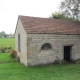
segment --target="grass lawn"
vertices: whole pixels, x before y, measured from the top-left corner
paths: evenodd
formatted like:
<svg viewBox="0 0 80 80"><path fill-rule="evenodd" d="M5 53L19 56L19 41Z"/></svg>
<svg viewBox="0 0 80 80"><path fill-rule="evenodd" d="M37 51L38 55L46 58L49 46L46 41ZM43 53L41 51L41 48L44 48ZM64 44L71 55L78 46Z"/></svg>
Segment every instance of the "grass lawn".
<svg viewBox="0 0 80 80"><path fill-rule="evenodd" d="M15 42L14 38L0 38L0 47L5 46L12 46L14 49L14 44Z"/></svg>
<svg viewBox="0 0 80 80"><path fill-rule="evenodd" d="M17 62L13 59L12 60L9 56L9 54L5 53L7 54L0 54L0 80L80 80L80 64L61 64L51 65L39 66L31 67L27 67Z"/></svg>

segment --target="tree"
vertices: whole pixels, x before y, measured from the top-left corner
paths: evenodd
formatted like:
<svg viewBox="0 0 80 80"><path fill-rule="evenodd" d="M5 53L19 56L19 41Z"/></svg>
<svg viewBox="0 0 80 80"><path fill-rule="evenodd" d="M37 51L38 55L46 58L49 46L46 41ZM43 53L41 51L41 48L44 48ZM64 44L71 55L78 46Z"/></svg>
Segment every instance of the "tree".
<svg viewBox="0 0 80 80"><path fill-rule="evenodd" d="M70 18L64 15L64 13L56 12L54 13L52 13L50 17L50 18L59 19L72 20L72 18Z"/></svg>
<svg viewBox="0 0 80 80"><path fill-rule="evenodd" d="M0 33L0 38L7 38L7 34L3 31L1 32Z"/></svg>
<svg viewBox="0 0 80 80"><path fill-rule="evenodd" d="M61 19L64 18L64 15L58 12L54 12L56 13L52 13L50 17L51 18L57 19Z"/></svg>
<svg viewBox="0 0 80 80"><path fill-rule="evenodd" d="M66 17L71 18L74 20L80 20L80 0L65 0L61 2L60 8L60 12L64 14Z"/></svg>
<svg viewBox="0 0 80 80"><path fill-rule="evenodd" d="M1 32L0 34L0 38L2 38Z"/></svg>

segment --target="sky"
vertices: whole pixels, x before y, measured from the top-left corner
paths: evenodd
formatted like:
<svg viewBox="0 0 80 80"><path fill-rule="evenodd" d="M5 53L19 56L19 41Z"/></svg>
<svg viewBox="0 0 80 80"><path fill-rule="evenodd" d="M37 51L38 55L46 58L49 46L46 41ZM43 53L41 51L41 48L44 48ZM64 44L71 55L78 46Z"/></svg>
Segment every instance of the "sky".
<svg viewBox="0 0 80 80"><path fill-rule="evenodd" d="M13 33L14 34L18 18L19 15L29 16L38 17L48 18L51 14L57 11L59 11L59 6L62 0L0 0L0 32L3 31L4 31L8 34Z"/></svg>

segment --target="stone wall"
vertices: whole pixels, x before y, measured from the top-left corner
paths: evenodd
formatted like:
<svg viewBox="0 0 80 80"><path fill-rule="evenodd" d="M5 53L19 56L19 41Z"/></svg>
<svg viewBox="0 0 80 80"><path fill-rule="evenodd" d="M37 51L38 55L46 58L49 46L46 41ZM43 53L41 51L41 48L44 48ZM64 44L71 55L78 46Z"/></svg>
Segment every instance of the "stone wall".
<svg viewBox="0 0 80 80"><path fill-rule="evenodd" d="M31 66L43 64L53 63L56 59L57 56L60 60L64 59L64 46L68 46L66 45L72 46L71 58L74 60L75 60L80 58L80 35L67 35L53 34L27 34L27 62L28 66ZM50 50L41 50L41 46L45 43L50 43L52 45L52 49Z"/></svg>
<svg viewBox="0 0 80 80"><path fill-rule="evenodd" d="M57 56L60 60L64 59L64 46L72 46L71 55L71 59L76 60L76 59L80 59L80 35L69 35L53 34L27 34L24 29L22 25L20 20L18 20L18 22L15 34L15 48L17 52L17 54L20 58L20 62L27 66L30 66L39 65L53 63L56 59ZM49 50L41 50L42 45L44 44L47 43L51 44L51 47L53 47ZM21 50L19 53L18 48L18 34L20 34L20 38Z"/></svg>
<svg viewBox="0 0 80 80"><path fill-rule="evenodd" d="M27 67L27 35L22 25L20 20L18 20L18 23L16 28L15 37L15 48L17 52L17 54L20 58L20 62L26 65ZM18 34L20 34L20 44L21 46L20 45L21 50L19 53L18 48Z"/></svg>

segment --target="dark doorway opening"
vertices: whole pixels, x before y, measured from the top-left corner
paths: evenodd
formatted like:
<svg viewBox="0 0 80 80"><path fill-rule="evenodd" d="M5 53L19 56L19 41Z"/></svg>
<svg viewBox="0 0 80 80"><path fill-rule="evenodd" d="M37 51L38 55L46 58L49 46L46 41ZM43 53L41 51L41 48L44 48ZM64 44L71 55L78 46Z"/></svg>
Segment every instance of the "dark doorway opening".
<svg viewBox="0 0 80 80"><path fill-rule="evenodd" d="M65 61L70 62L71 58L71 46L64 46L64 60L67 60Z"/></svg>

